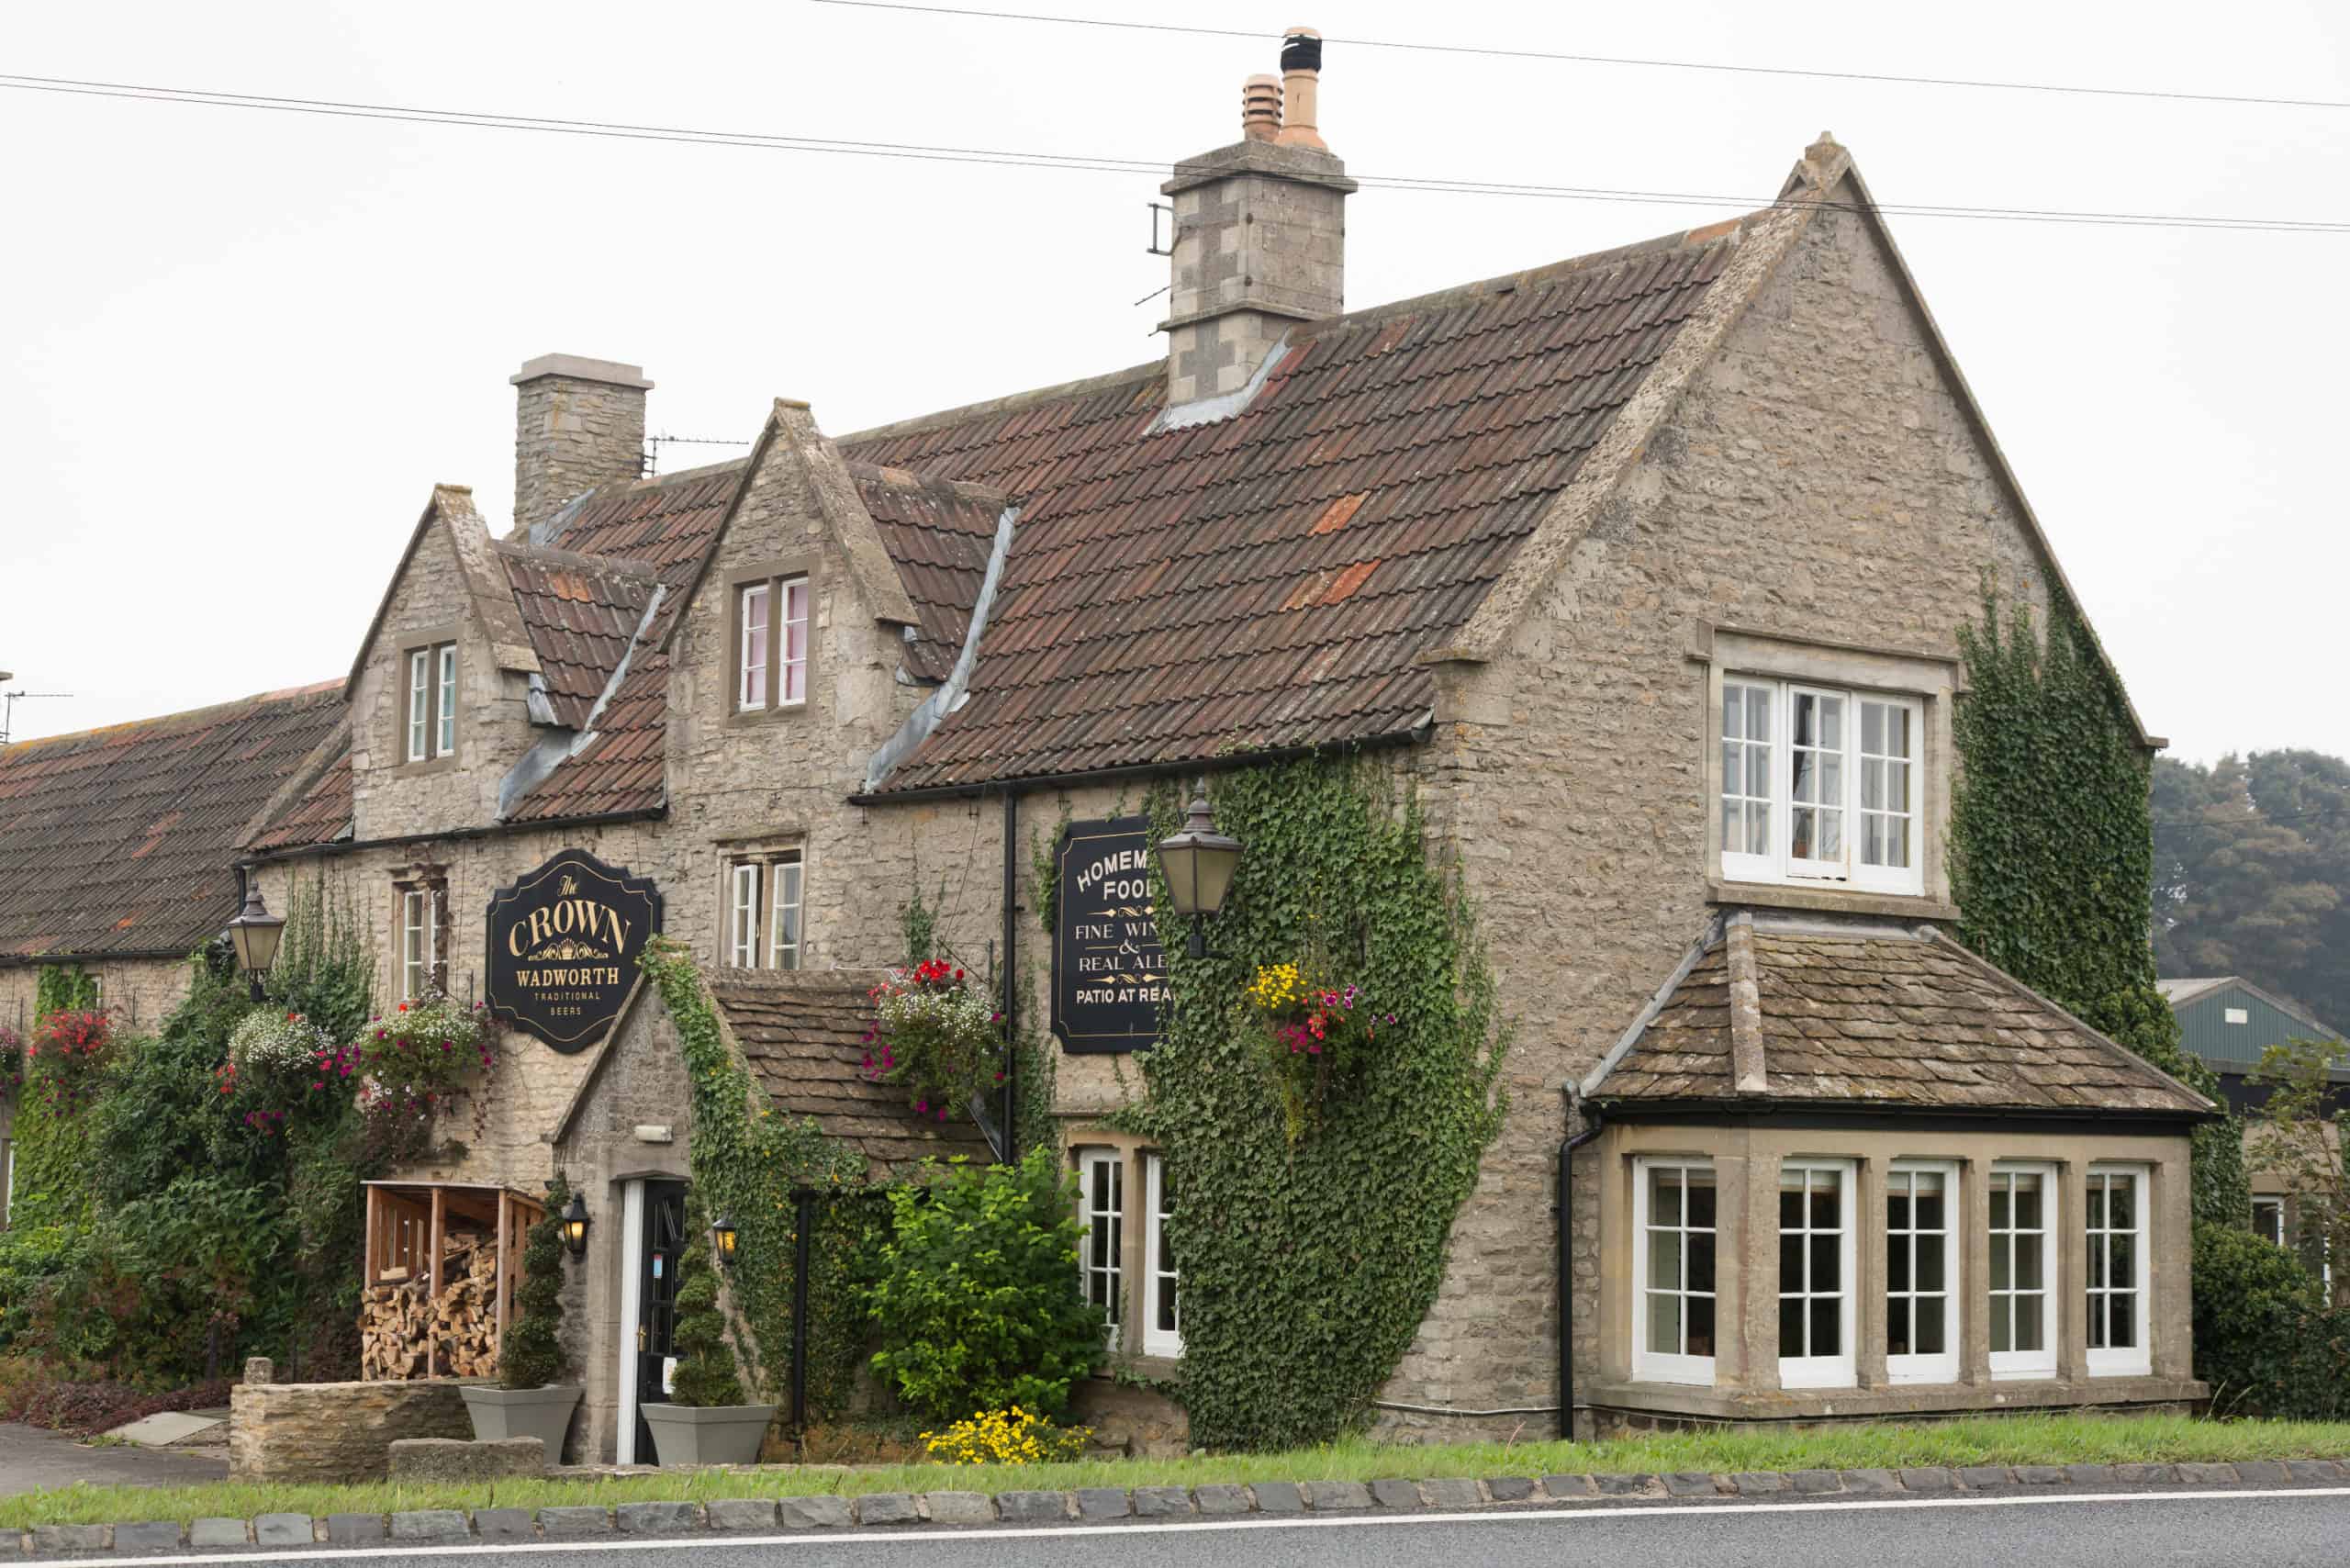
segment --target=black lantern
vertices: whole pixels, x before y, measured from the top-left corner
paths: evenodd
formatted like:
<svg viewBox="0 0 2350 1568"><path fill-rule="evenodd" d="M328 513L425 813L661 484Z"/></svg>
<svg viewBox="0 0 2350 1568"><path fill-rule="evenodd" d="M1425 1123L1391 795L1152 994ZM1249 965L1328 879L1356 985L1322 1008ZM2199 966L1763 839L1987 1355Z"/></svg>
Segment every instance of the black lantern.
<svg viewBox="0 0 2350 1568"><path fill-rule="evenodd" d="M264 999L263 979L273 966L280 943L285 920L269 913L258 887L248 875L243 908L227 925L240 967L250 980L252 999L257 1002Z"/></svg>
<svg viewBox="0 0 2350 1568"><path fill-rule="evenodd" d="M571 1194L569 1203L562 1216L561 1226L565 1245L574 1257L584 1256L589 1218L582 1195L576 1192Z"/></svg>
<svg viewBox="0 0 2350 1568"><path fill-rule="evenodd" d="M1184 827L1158 845L1156 849L1176 913L1192 917L1192 930L1187 946L1190 958L1206 957L1203 920L1221 913L1243 848L1237 840L1215 831L1209 801L1200 797L1190 804Z"/></svg>
<svg viewBox="0 0 2350 1568"><path fill-rule="evenodd" d="M712 1225L711 1235L716 1256L722 1264L730 1267L735 1262L738 1255L739 1233L731 1217L722 1214Z"/></svg>

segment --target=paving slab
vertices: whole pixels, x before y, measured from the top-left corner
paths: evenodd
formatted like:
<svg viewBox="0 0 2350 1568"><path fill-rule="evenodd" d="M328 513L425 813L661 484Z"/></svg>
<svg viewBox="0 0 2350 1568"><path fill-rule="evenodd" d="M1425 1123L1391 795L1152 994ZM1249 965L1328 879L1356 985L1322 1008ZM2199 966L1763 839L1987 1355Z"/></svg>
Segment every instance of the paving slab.
<svg viewBox="0 0 2350 1568"><path fill-rule="evenodd" d="M219 1418L185 1412L160 1412L111 1429L109 1435L146 1447L156 1448L174 1444L207 1432L224 1424Z"/></svg>

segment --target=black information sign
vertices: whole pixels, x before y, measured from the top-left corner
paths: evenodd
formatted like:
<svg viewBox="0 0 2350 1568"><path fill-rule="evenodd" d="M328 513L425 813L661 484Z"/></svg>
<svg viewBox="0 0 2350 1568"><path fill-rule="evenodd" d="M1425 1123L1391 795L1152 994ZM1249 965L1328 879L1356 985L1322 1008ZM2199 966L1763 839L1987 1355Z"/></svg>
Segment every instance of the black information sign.
<svg viewBox="0 0 2350 1568"><path fill-rule="evenodd" d="M606 866L585 850L565 848L494 896L487 910L487 1001L492 1014L541 1038L561 1053L575 1053L599 1039L617 1015L639 975L638 960L648 939L660 930L662 899L653 880Z"/></svg>
<svg viewBox="0 0 2350 1568"><path fill-rule="evenodd" d="M1070 823L1058 849L1058 918L1053 956L1052 1028L1069 1052L1117 1052L1149 1048L1158 1042L1168 973L1152 903L1150 822L1140 816Z"/></svg>

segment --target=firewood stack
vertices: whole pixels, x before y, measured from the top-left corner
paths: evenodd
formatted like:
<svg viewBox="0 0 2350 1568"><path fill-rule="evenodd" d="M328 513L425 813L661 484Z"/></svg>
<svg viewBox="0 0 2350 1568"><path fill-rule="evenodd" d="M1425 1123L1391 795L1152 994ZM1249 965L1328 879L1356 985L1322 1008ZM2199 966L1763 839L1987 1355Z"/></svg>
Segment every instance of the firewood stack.
<svg viewBox="0 0 2350 1568"><path fill-rule="evenodd" d="M495 1249L487 1237L452 1238L442 1267L443 1288L437 1298L429 1298L429 1279L391 1280L363 1290L360 1313L362 1377L366 1380L403 1380L428 1376L428 1345L438 1345L435 1369L440 1376L492 1377L498 1369L497 1267Z"/></svg>

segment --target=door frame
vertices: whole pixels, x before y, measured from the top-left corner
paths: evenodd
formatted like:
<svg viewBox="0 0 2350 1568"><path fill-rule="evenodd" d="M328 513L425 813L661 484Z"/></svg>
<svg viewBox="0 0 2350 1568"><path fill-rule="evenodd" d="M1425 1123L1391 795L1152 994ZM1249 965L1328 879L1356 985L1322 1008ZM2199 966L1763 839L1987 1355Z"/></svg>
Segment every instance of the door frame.
<svg viewBox="0 0 2350 1568"><path fill-rule="evenodd" d="M622 1182L622 1233L620 1312L616 1350L619 1372L619 1418L614 1458L619 1464L640 1463L635 1454L638 1422L637 1364L634 1337L643 1309L641 1283L643 1258L645 1179L636 1178Z"/></svg>

